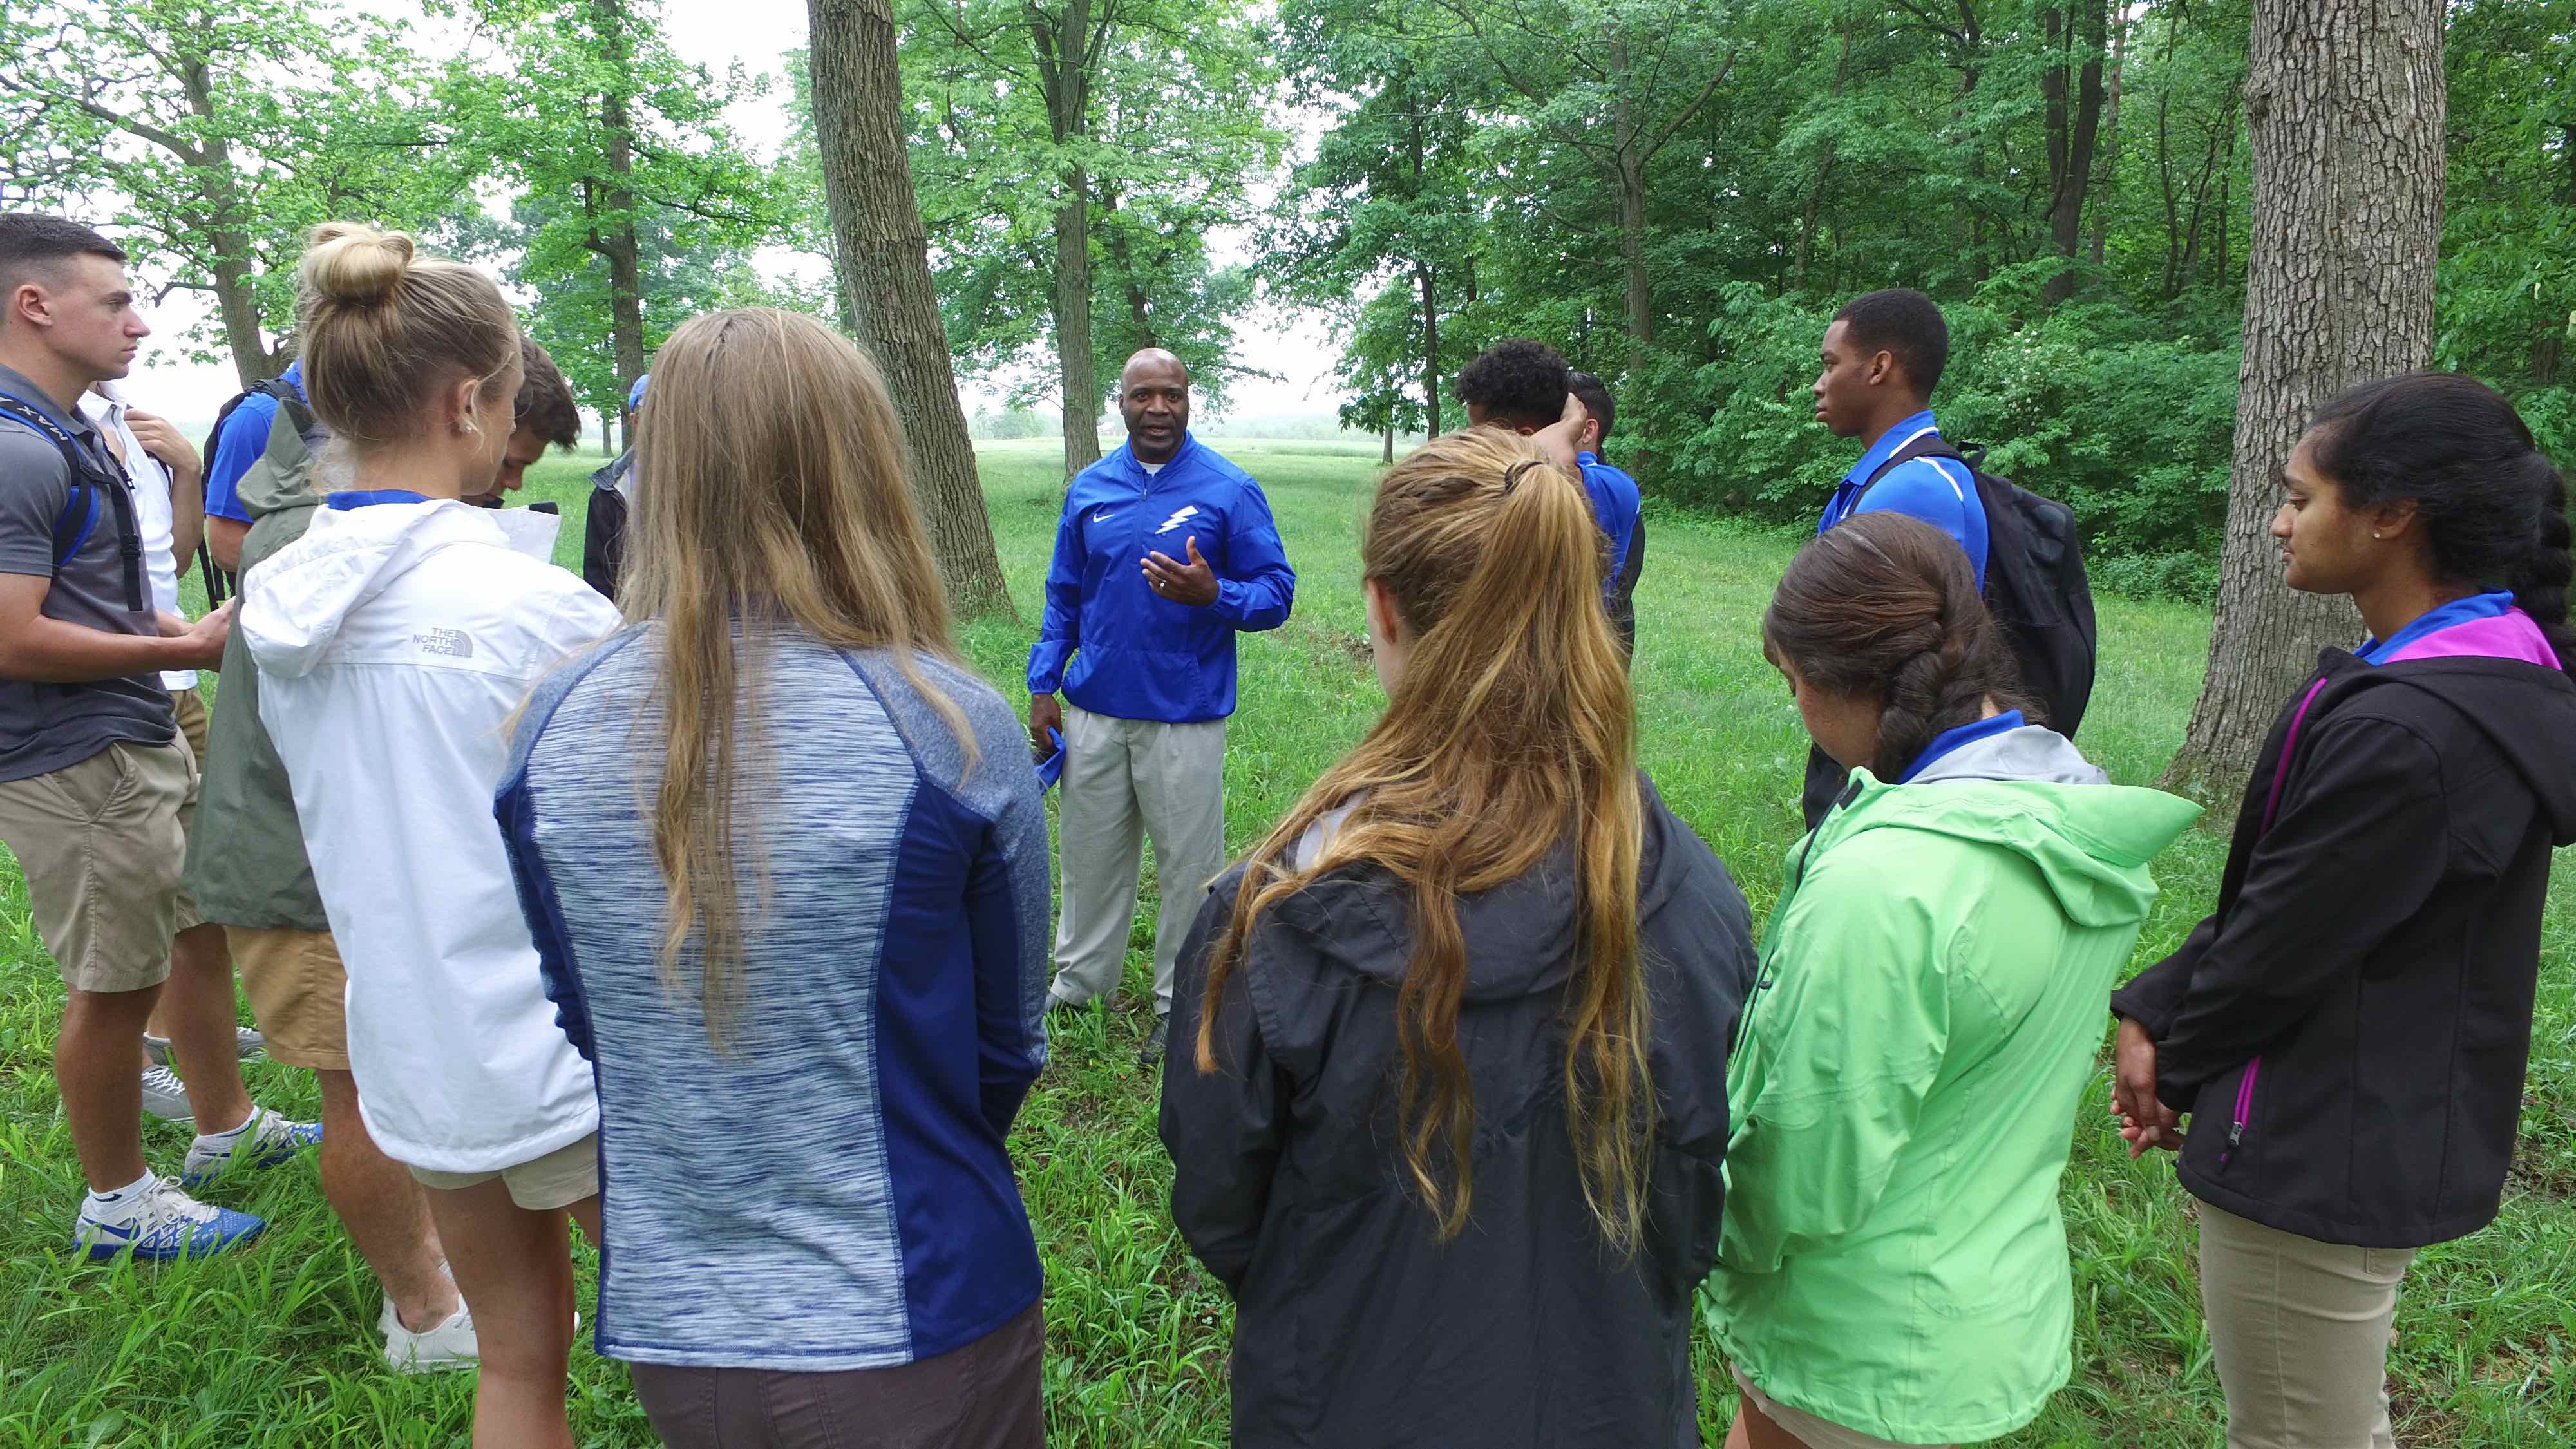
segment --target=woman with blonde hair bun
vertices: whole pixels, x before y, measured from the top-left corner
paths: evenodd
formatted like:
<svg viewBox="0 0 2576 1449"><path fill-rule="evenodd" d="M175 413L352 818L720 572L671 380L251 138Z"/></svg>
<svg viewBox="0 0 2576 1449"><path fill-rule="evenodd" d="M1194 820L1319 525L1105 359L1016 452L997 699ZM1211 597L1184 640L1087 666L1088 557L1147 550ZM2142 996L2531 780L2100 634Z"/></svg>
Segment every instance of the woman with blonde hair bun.
<svg viewBox="0 0 2576 1449"><path fill-rule="evenodd" d="M660 350L637 441L638 504L621 597L627 627L547 680L523 713L498 807L550 992L599 1079L605 1229L597 1343L628 1364L654 1429L672 1449L870 1445L874 1449L1040 1449L1040 1265L1005 1138L1044 1060L1050 901L1045 814L1013 710L958 659L944 592L913 502L898 417L875 367L846 340L797 314L754 308L693 319Z"/></svg>
<svg viewBox="0 0 2576 1449"><path fill-rule="evenodd" d="M1560 423L1533 441L1490 427L1439 437L1392 468L1380 483L1361 550L1370 641L1388 710L1204 903L1183 953L1160 1128L1175 1165L1174 1217L1193 1251L1236 1298L1232 1432L1237 1446L1471 1444L1490 1449L1699 1443L1690 1356L1692 1290L1712 1265L1723 1200L1727 1040L1753 976L1747 908L1723 865L1657 796L1636 765L1637 729L1625 655L1602 604L1606 551Z"/></svg>
<svg viewBox="0 0 2576 1449"><path fill-rule="evenodd" d="M247 572L240 623L261 676L260 714L285 765L325 913L346 966L349 1057L369 1135L421 1181L481 1353L473 1440L478 1449L570 1446L563 1390L575 1313L566 1210L597 1236L596 1106L590 1073L553 1019L488 802L505 760L504 724L532 685L567 652L614 629L616 610L577 578L547 562L551 532L527 534L542 516L486 513L457 500L489 491L513 428L512 399L522 379L518 327L495 283L474 269L418 255L409 236L339 222L320 227L298 269L298 318L306 392L334 440L322 466L340 482L304 535Z"/></svg>

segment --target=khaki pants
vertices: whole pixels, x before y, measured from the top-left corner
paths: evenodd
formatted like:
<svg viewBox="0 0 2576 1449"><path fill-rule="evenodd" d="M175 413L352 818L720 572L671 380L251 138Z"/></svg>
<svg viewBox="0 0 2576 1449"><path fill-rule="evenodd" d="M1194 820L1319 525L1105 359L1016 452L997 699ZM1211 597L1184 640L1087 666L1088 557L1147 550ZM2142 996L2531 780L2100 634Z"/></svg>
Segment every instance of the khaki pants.
<svg viewBox="0 0 2576 1449"><path fill-rule="evenodd" d="M2200 1274L2214 1357L2228 1404L2228 1449L2395 1449L2386 1386L2386 1364L2398 1291L2416 1251L2333 1245L2255 1223L2203 1202L2198 1205L2201 1228Z"/></svg>
<svg viewBox="0 0 2576 1449"><path fill-rule="evenodd" d="M1155 851L1161 898L1155 949L1155 1010L1169 1014L1176 958L1210 881L1224 866L1223 785L1226 721L1181 724L1125 720L1085 711L1064 705L1065 758L1059 814L1060 910L1053 997L1072 1006L1116 996L1135 913L1143 840L1150 835Z"/></svg>

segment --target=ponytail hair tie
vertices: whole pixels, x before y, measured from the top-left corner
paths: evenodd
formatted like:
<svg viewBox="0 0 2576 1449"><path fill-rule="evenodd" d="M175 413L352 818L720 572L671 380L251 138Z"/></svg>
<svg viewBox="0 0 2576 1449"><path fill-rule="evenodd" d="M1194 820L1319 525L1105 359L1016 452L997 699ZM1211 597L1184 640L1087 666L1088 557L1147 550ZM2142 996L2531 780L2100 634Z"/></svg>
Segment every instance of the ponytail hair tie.
<svg viewBox="0 0 2576 1449"><path fill-rule="evenodd" d="M1508 496L1519 483L1524 473L1531 469L1548 466L1544 460L1534 459L1527 459L1511 465L1507 470L1501 491Z"/></svg>

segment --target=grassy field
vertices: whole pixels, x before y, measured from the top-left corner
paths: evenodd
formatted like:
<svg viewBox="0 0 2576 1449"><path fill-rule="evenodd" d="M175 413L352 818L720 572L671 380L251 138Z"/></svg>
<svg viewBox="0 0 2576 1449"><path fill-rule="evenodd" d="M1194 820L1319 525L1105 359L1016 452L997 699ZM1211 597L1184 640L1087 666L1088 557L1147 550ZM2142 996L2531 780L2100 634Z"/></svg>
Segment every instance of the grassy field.
<svg viewBox="0 0 2576 1449"><path fill-rule="evenodd" d="M219 1187L210 1196L273 1221L260 1247L209 1263L164 1269L75 1266L61 1251L82 1188L49 1074L61 990L31 926L15 871L0 859L0 1446L448 1445L464 1442L471 1380L400 1380L378 1366L375 1286L328 1214L309 1161ZM1189 1258L1167 1219L1168 1167L1152 1130L1156 1078L1133 1061L1148 1018L1151 915L1139 914L1120 1008L1058 1032L1052 1063L1021 1117L1014 1145L1048 1275L1050 1442L1061 1447L1225 1444L1227 1300ZM2393 1378L2401 1440L2411 1445L2567 1445L2576 1433L2576 994L2569 981L2576 889L2563 871L2553 899L2522 1159L2500 1222L2419 1259L2400 1314ZM1648 769L1672 805L1728 861L1760 915L1775 895L1806 743L1785 690L1761 659L1754 624L1793 541L1659 515L1640 599L1639 699ZM2198 1310L2189 1209L2164 1160L2128 1164L2107 1121L2107 1088L2097 1079L2080 1122L2063 1200L2077 1259L2077 1376L2014 1446L2207 1446L2219 1441L2223 1411ZM1355 546L1375 457L1334 445L1231 442L1224 448L1265 482L1300 578L1298 609L1284 629L1244 639L1242 697L1227 756L1230 843L1247 846L1364 727L1381 704L1363 646ZM2124 782L2150 782L2181 737L2207 645L2207 617L2184 606L2103 601L2104 670L2085 729L2086 750ZM1055 443L987 445L984 470L995 532L1021 618L977 621L965 641L985 674L1016 697L1056 514ZM2212 897L2225 841L2201 830L2159 861L2166 893L2139 948L2142 963L2178 941ZM584 1445L651 1445L621 1368L581 1347L573 1361L573 1422ZM558 459L535 471L529 495L559 498L567 520L560 561L576 560L588 460ZM246 1069L260 1100L306 1116L316 1107L303 1075L260 1060ZM1713 1437L1731 1415L1732 1393L1702 1345L1703 1420ZM146 1144L157 1167L175 1173L187 1136L155 1123Z"/></svg>

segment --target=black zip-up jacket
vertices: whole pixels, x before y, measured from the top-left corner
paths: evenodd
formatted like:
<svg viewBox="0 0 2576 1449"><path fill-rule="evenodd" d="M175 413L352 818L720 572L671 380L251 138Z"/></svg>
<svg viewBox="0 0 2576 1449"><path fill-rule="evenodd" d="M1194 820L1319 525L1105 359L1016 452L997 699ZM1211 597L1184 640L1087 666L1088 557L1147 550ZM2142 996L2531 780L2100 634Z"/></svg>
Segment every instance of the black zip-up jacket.
<svg viewBox="0 0 2576 1449"><path fill-rule="evenodd" d="M2283 744L2314 679L2281 711L2248 785L2215 910L2176 952L2114 994L2112 1008L2158 1040L2159 1098L2193 1117L2177 1174L2193 1195L2250 1220L2324 1242L2410 1249L2467 1235L2494 1219L2515 1144L2527 1062L2552 846L2576 842L2576 684L2539 664L2480 657L2425 658L2373 667L2340 650L2327 650L2289 761ZM2262 828L2276 777L2282 777L2273 823Z"/></svg>
<svg viewBox="0 0 2576 1449"><path fill-rule="evenodd" d="M1651 1166L1649 1223L1632 1262L1611 1257L1587 1206L1565 1117L1563 1006L1575 956L1575 879L1564 847L1523 879L1460 902L1469 978L1457 1026L1476 1105L1470 1222L1447 1244L1403 1181L1395 1105L1402 1059L1393 1008L1411 953L1407 891L1375 868L1336 871L1259 919L1217 1017L1215 1074L1193 1065L1209 952L1234 898L1241 867L1218 879L1181 958L1160 1127L1176 1168L1172 1213L1193 1251L1238 1301L1231 1384L1238 1447L1556 1449L1700 1444L1689 1350L1695 1289L1713 1266L1723 1201L1727 1047L1756 967L1746 904L1722 864L1647 789L1639 926L1653 1004L1650 1074L1660 1119Z"/></svg>

